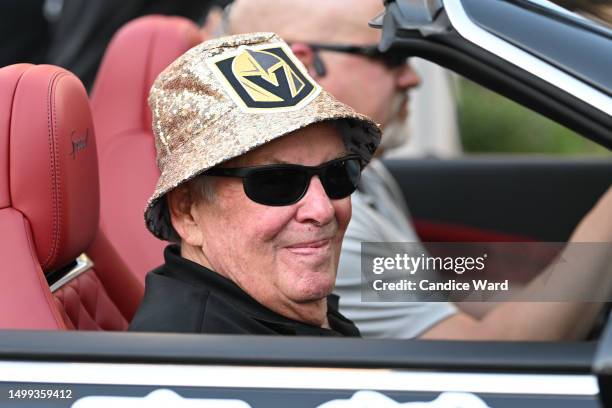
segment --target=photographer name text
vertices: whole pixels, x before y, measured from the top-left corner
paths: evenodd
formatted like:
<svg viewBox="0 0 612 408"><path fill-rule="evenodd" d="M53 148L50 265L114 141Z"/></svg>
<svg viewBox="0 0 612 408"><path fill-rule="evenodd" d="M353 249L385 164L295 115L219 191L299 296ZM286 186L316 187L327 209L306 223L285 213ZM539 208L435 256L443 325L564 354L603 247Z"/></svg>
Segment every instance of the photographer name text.
<svg viewBox="0 0 612 408"><path fill-rule="evenodd" d="M485 279L466 281L461 281L452 280L441 282L435 282L427 280L414 281L405 279L393 282L385 282L382 278L372 282L372 286L375 291L492 291L509 291L509 283L507 279L500 282L493 282Z"/></svg>

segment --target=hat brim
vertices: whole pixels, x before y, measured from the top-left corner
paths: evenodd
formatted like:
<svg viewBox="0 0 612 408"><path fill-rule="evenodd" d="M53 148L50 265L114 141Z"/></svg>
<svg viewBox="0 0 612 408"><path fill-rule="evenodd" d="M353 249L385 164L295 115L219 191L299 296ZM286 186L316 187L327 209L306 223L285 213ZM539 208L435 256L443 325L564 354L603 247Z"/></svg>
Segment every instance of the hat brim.
<svg viewBox="0 0 612 408"><path fill-rule="evenodd" d="M244 123L226 127L226 133L203 138L196 135L166 157L166 162L159 166L165 169L160 176L154 192L148 202L144 215L147 228L159 239L168 240L171 233L163 221L167 208L164 196L170 191L218 164L242 155L264 144L310 125L327 121L342 121L348 125L342 135L345 146L349 152L359 154L365 165L369 162L380 142L381 132L379 127L367 117L357 113L347 106L337 101L326 92L322 91L314 101L299 111L284 113L282 121L269 120L265 113L252 115L254 120ZM219 147L213 151L209 148L211 144Z"/></svg>

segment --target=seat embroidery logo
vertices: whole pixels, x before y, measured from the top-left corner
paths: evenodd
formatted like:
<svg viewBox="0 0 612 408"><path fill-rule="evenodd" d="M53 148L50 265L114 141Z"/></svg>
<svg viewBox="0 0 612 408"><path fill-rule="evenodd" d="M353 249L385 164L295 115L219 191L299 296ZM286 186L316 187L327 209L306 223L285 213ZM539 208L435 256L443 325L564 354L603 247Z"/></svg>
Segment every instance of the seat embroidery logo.
<svg viewBox="0 0 612 408"><path fill-rule="evenodd" d="M70 153L73 159L76 159L76 155L79 151L83 150L87 147L89 135L89 129L86 129L85 134L81 135L77 134L76 130L72 130L71 134L71 138L72 150Z"/></svg>
<svg viewBox="0 0 612 408"><path fill-rule="evenodd" d="M299 61L296 61L287 46L283 44L266 44L265 47L240 47L236 52L211 59L209 65L216 76L235 103L243 110L251 112L282 111L296 110L308 104L320 91L320 87L312 80Z"/></svg>

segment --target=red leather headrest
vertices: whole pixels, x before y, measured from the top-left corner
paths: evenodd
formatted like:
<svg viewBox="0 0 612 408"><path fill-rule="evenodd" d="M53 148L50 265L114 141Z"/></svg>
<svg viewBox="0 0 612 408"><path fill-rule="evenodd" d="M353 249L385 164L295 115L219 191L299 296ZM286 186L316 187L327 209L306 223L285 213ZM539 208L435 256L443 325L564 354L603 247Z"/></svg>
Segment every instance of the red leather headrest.
<svg viewBox="0 0 612 408"><path fill-rule="evenodd" d="M97 75L91 98L93 111L96 112L96 118L116 118L115 120L96 123L99 137L98 144L103 146L105 137L114 136L124 131L132 131L138 129L151 131L152 120L147 101L150 88L158 74L187 50L202 42L201 34L194 22L182 17L151 15L133 20L116 33L108 47Z"/></svg>
<svg viewBox="0 0 612 408"><path fill-rule="evenodd" d="M98 205L99 194L96 149L93 124L86 91L80 81L74 75L59 67L44 65L17 64L0 70L0 206L12 206L26 217L31 226L37 255L43 271L48 272L67 265L90 245L98 225Z"/></svg>

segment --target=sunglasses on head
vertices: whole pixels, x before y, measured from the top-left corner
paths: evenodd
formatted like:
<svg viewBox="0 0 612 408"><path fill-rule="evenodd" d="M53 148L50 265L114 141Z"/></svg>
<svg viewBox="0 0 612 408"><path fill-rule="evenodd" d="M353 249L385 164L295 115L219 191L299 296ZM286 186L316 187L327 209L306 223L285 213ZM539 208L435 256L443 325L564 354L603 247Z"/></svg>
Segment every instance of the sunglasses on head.
<svg viewBox="0 0 612 408"><path fill-rule="evenodd" d="M377 45L369 45L361 46L357 45L341 44L306 43L315 51L315 67L318 75L323 76L325 75L325 68L321 59L316 52L320 50L336 52L346 53L364 56L372 59L381 61L386 66L391 69L400 67L406 64L407 60L405 56L399 55L392 53L384 53L379 50Z"/></svg>
<svg viewBox="0 0 612 408"><path fill-rule="evenodd" d="M248 167L227 168L217 167L208 170L205 174L211 176L233 177L242 178L245 193L251 200L260 204L271 206L284 206L294 204L303 198L307 191L312 177L318 176L328 197L333 200L347 197L355 191L359 182L362 168L360 157L356 155L350 155L330 161L317 166L306 166L294 164L276 164Z"/></svg>

